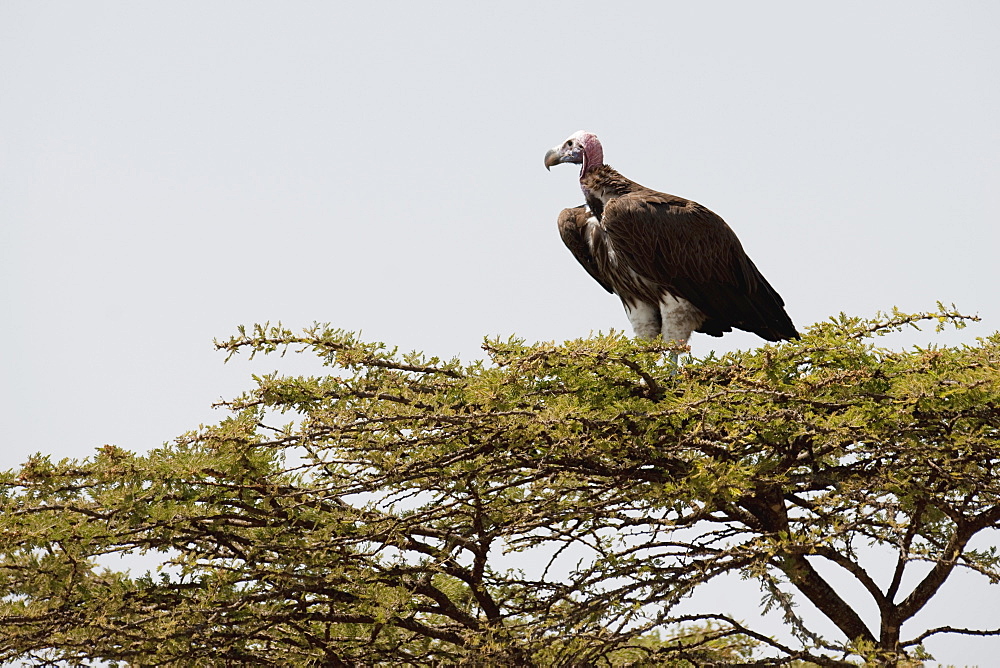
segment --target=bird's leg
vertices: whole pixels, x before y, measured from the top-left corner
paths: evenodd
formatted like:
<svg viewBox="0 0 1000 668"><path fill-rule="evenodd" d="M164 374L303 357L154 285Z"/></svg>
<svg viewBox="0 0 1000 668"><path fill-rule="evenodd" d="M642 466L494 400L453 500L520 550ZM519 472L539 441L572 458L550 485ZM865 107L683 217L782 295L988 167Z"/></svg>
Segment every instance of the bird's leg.
<svg viewBox="0 0 1000 668"><path fill-rule="evenodd" d="M664 341L674 341L685 346L693 331L699 327L705 320L704 314L685 299L675 297L671 295L665 295L659 304L662 326L661 331Z"/></svg>
<svg viewBox="0 0 1000 668"><path fill-rule="evenodd" d="M680 362L679 361L679 353L677 350L673 350L669 353L669 357L671 364L670 375L672 379L677 376L679 369ZM687 338L681 339L668 339L664 336L665 343L672 344L679 346L687 346Z"/></svg>
<svg viewBox="0 0 1000 668"><path fill-rule="evenodd" d="M671 365L670 370L670 377L674 379L677 375L679 370L679 352L673 351L669 353Z"/></svg>
<svg viewBox="0 0 1000 668"><path fill-rule="evenodd" d="M634 334L637 338L654 339L661 334L662 324L659 306L642 302L632 303L623 300L627 315L632 326Z"/></svg>
<svg viewBox="0 0 1000 668"><path fill-rule="evenodd" d="M681 346L686 346L689 338L693 331L702 324L705 318L704 314L687 300L667 294L661 300L659 306L662 324L661 334L665 342L674 342ZM670 352L670 357L672 365L671 377L676 377L679 367L679 352Z"/></svg>
<svg viewBox="0 0 1000 668"><path fill-rule="evenodd" d="M697 318L703 316L686 301L668 296L662 303L656 305L643 302L630 303L623 300L626 311L636 337L651 340L661 337L666 342L674 342L684 347L692 331L698 325ZM671 365L670 377L676 377L679 367L679 353L675 351L669 354Z"/></svg>
<svg viewBox="0 0 1000 668"><path fill-rule="evenodd" d="M669 357L671 366L670 373L671 378L676 377L679 371L680 365L680 352L674 350L669 353ZM686 341L672 341L667 343L672 343L683 346L686 346Z"/></svg>

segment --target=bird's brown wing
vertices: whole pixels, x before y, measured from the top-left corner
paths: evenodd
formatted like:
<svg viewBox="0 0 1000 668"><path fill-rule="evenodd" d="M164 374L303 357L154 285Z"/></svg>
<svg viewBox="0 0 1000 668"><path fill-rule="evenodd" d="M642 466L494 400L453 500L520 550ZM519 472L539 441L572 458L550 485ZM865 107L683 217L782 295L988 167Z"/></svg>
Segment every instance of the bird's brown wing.
<svg viewBox="0 0 1000 668"><path fill-rule="evenodd" d="M606 204L602 220L606 234L623 264L640 276L662 287L665 291L688 300L703 312L708 318L698 331L718 336L734 327L753 332L768 340L799 338L785 310L783 301L746 254L735 234L719 216L695 202L643 188L613 199Z"/></svg>
<svg viewBox="0 0 1000 668"><path fill-rule="evenodd" d="M583 206L563 209L558 218L558 226L561 237L564 243L587 272L605 289L609 292L614 292L607 279L603 276L593 255L587 240L588 232L588 220L593 215Z"/></svg>

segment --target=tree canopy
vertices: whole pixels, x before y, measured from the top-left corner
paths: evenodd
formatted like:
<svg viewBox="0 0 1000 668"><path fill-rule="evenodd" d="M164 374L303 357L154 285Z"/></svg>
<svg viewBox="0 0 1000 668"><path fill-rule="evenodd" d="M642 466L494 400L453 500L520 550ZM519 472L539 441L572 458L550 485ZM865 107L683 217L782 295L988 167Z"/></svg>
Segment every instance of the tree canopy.
<svg viewBox="0 0 1000 668"><path fill-rule="evenodd" d="M962 325L968 318L943 307L938 313L838 317L811 327L801 340L670 365L667 345L610 334L557 344L493 340L484 343L487 359L470 363L405 354L321 324L297 334L281 326L258 325L216 345L229 354L314 353L326 369L314 376L260 375L250 391L224 404L228 417L142 455L107 444L87 459L55 461L41 454L0 478L0 588L0 658L34 663L99 661L142 664L611 666L740 664L899 665L924 658L923 640L940 633L1000 635L1000 614L981 628L914 628L914 619L957 569L973 570L992 586L1000 580L1000 559L995 549L972 549L970 540L1000 525L1000 334L966 345L893 350L876 345L878 337L921 322ZM780 640L724 610L691 611L699 586L732 573L759 582L767 606L781 610L790 633ZM874 624L821 573L824 561L854 579L879 612ZM892 577L880 578L865 560L870 545L893 558ZM838 629L824 635L799 614L807 601ZM155 567L135 575L114 556L142 553Z"/></svg>

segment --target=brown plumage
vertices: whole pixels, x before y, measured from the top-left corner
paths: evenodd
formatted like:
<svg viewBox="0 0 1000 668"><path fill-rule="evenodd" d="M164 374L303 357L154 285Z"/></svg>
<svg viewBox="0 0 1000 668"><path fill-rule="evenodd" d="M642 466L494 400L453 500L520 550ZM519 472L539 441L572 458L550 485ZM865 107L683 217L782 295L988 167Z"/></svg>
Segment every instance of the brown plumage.
<svg viewBox="0 0 1000 668"><path fill-rule="evenodd" d="M719 337L735 328L752 332L769 341L799 338L793 324L784 309L784 302L748 257L734 232L718 215L693 201L652 190L631 181L603 162L603 150L595 135L580 131L546 154L546 167L565 162L582 164L580 182L588 206L562 210L558 220L561 238L587 272L607 290L620 296L637 336L652 338L658 335L685 343L693 330Z"/></svg>

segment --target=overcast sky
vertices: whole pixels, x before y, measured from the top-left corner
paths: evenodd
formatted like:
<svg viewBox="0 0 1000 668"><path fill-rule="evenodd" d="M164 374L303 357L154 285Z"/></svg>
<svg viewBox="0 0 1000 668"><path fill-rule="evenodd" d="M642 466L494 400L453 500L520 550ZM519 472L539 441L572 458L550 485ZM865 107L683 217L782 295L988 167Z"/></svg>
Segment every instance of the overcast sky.
<svg viewBox="0 0 1000 668"><path fill-rule="evenodd" d="M1000 2L553 2L489 3L34 2L3 0L0 4L0 274L2 467L16 466L34 451L78 457L107 442L140 452L223 416L209 406L250 386L250 372L313 369L309 360L223 361L211 342L253 322L279 321L296 328L323 321L400 347L445 356L479 357L482 337L515 334L530 340L562 340L629 326L619 302L588 277L560 242L554 221L561 208L582 203L575 166L543 169L543 153L580 128L600 135L608 162L643 185L699 201L728 220L800 329L841 311L867 316L882 308L931 309L938 299L983 317L982 324L937 338L930 333L897 342L971 342L1000 328L996 257L1000 241ZM942 662L990 665L1000 649L1000 640L929 641ZM757 346L754 335L739 333L720 339L694 335L694 354ZM978 585L957 593L954 605L995 614L965 623L998 627L997 606L976 608Z"/></svg>

